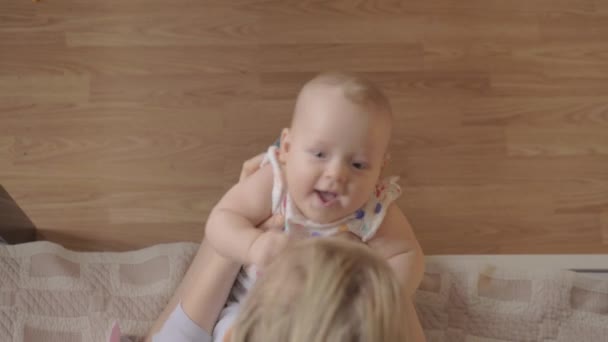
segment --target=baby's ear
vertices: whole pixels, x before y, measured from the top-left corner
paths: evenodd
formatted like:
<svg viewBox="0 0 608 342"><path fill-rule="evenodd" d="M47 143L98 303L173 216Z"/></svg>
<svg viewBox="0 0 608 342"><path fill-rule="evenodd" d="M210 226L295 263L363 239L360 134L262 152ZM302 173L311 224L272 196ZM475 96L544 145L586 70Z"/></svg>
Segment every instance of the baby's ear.
<svg viewBox="0 0 608 342"><path fill-rule="evenodd" d="M389 152L386 152L384 156L384 157L382 165L382 169L386 168L389 164L391 159L391 156Z"/></svg>
<svg viewBox="0 0 608 342"><path fill-rule="evenodd" d="M284 162L285 162L285 158L288 153L289 153L291 141L290 140L290 132L289 128L284 128L282 131L280 139L280 148L279 161Z"/></svg>
<svg viewBox="0 0 608 342"><path fill-rule="evenodd" d="M381 177L385 175L384 171L385 172L390 163L391 157L390 153L386 152L382 162L380 173Z"/></svg>

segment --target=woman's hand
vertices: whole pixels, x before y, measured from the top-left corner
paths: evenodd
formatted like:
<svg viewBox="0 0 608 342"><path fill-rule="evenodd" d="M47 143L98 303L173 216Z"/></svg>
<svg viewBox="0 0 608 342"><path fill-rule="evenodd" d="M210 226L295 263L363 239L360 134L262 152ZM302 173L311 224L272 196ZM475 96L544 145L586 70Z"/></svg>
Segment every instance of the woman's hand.
<svg viewBox="0 0 608 342"><path fill-rule="evenodd" d="M287 246L290 242L290 237L279 229L269 229L262 232L254 241L251 245L248 252L249 263L255 265L261 271L277 257Z"/></svg>
<svg viewBox="0 0 608 342"><path fill-rule="evenodd" d="M332 236L332 238L344 239L350 241L354 242L363 243L359 237L354 234L350 232L346 231L347 232L340 232Z"/></svg>
<svg viewBox="0 0 608 342"><path fill-rule="evenodd" d="M265 153L261 153L243 163L241 173L239 178L239 182L240 182L254 173L259 170L261 162L262 162L265 155Z"/></svg>

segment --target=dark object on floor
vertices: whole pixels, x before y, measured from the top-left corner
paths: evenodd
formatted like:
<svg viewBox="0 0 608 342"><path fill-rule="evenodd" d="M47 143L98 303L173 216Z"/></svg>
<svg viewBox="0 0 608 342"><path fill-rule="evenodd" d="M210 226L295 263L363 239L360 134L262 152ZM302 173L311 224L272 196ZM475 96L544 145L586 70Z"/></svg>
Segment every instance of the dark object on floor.
<svg viewBox="0 0 608 342"><path fill-rule="evenodd" d="M15 244L33 241L35 240L36 227L1 184L0 187L0 239L10 244Z"/></svg>

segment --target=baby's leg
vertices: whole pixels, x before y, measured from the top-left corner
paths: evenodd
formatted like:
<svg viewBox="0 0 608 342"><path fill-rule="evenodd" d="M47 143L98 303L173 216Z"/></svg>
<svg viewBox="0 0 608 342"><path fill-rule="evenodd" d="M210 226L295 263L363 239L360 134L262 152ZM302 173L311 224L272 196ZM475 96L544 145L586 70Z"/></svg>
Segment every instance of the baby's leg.
<svg viewBox="0 0 608 342"><path fill-rule="evenodd" d="M151 336L159 331L169 316L180 302L184 311L189 318L207 332L211 333L219 315L225 304L232 286L241 266L220 255L203 239L200 247L182 282L164 310L154 324L148 335L146 341L150 341Z"/></svg>

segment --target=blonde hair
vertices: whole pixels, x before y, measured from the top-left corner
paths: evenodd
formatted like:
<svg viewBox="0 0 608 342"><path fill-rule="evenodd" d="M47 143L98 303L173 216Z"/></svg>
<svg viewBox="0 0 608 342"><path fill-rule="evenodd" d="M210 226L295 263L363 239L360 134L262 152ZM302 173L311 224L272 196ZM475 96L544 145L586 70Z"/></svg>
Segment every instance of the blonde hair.
<svg viewBox="0 0 608 342"><path fill-rule="evenodd" d="M337 239L313 239L300 244L281 255L265 272L251 292L233 328L230 342L262 342L271 341L294 342L364 342L407 341L407 318L405 313L404 298L397 278L386 262L361 245Z"/></svg>
<svg viewBox="0 0 608 342"><path fill-rule="evenodd" d="M382 112L388 113L390 115L392 111L390 103L388 99L376 85L367 79L354 73L333 71L321 73L309 81L303 86L302 91L310 86L319 84L340 87L345 97L353 103L366 107L372 107Z"/></svg>

